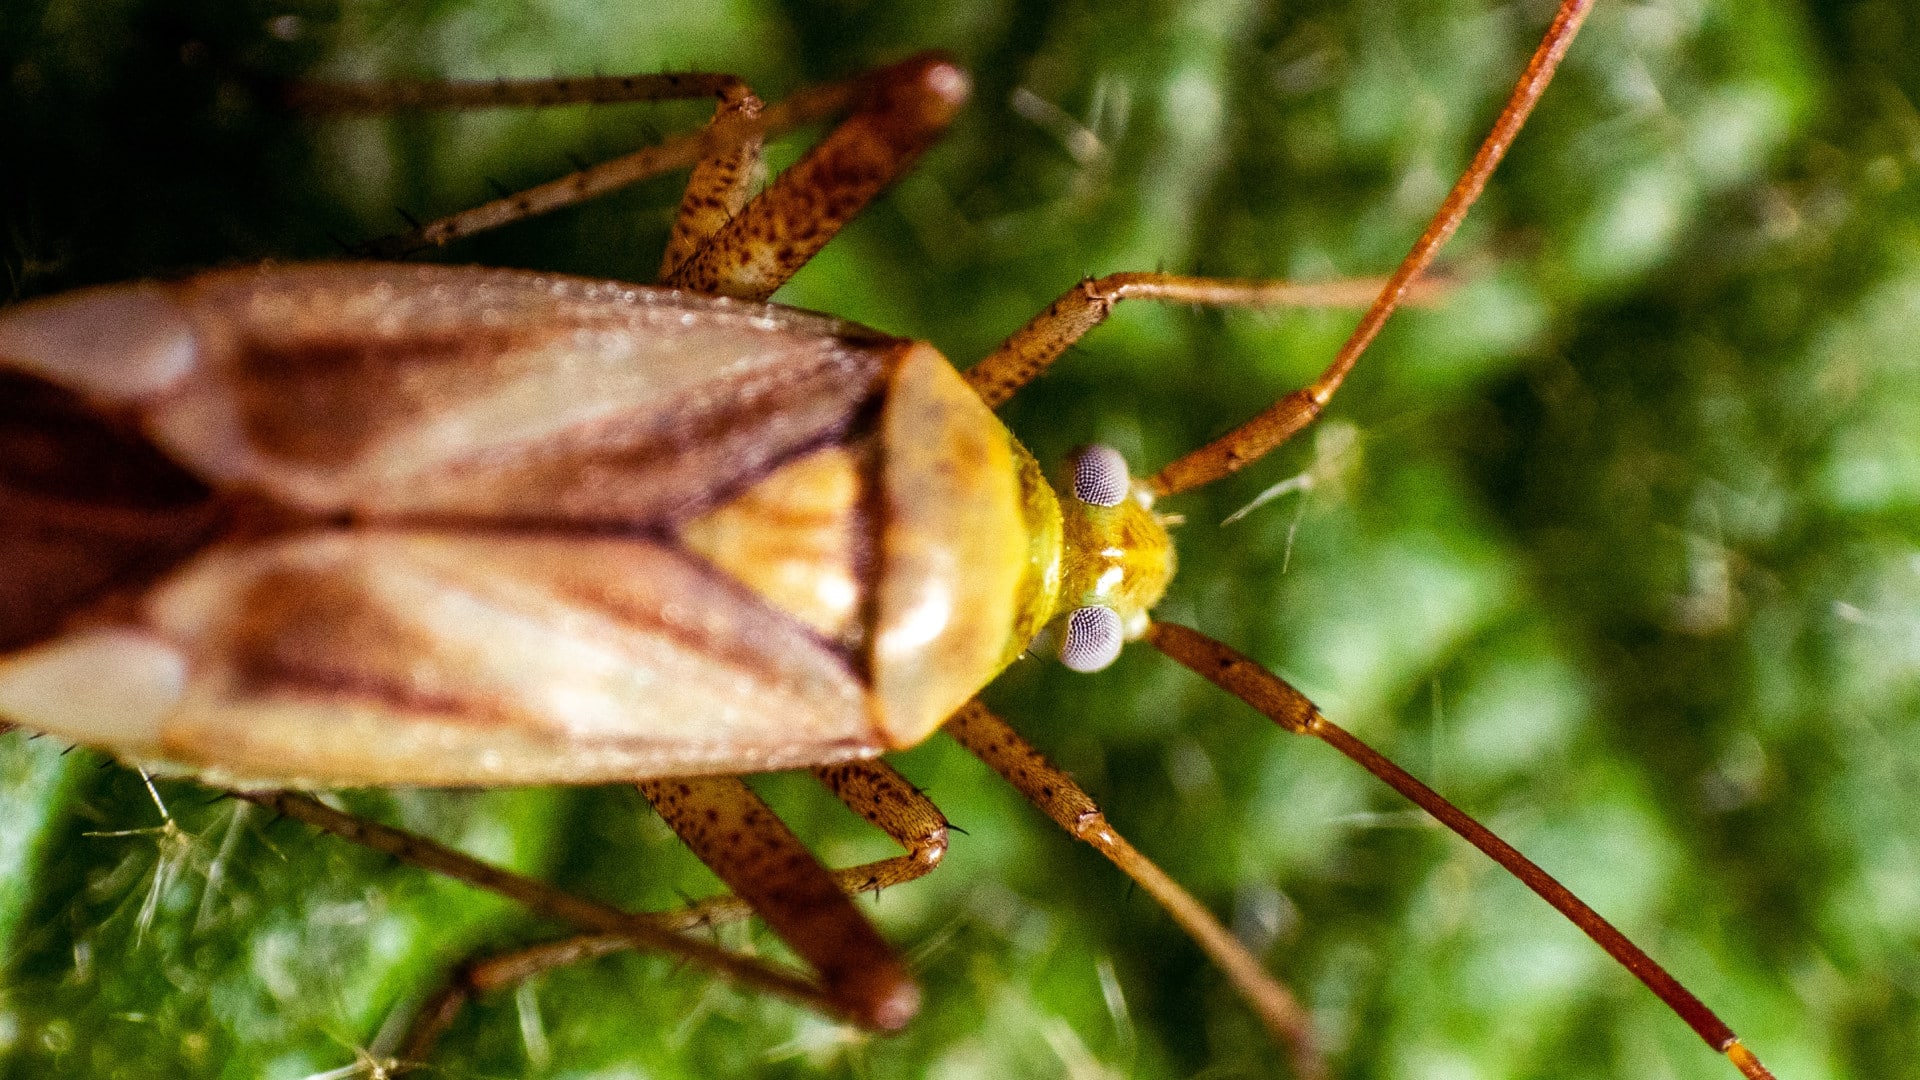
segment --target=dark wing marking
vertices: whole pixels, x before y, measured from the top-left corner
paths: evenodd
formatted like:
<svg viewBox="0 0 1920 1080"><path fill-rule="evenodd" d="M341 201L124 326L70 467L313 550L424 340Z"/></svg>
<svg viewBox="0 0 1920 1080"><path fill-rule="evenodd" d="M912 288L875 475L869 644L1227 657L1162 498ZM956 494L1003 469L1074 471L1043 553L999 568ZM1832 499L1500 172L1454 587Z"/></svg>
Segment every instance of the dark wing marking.
<svg viewBox="0 0 1920 1080"><path fill-rule="evenodd" d="M182 462L219 485L245 486L313 513L349 512L362 517L579 524L610 528L665 525L686 518L808 448L838 440L869 417L900 343L837 320L776 307L699 297L671 291L497 269L317 263L203 275L173 288L199 343L199 366L145 410L148 430Z"/></svg>
<svg viewBox="0 0 1920 1080"><path fill-rule="evenodd" d="M141 440L95 414L73 395L27 376L0 370L0 652L22 647L54 633L69 615L105 596L147 584L195 548L216 524L220 514L208 489Z"/></svg>

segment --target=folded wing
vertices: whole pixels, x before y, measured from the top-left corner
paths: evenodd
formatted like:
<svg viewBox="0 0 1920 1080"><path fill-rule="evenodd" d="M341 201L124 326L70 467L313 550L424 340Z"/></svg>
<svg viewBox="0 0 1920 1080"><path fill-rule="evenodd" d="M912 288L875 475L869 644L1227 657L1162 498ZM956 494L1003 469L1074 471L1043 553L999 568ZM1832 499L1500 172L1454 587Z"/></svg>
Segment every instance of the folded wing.
<svg viewBox="0 0 1920 1080"><path fill-rule="evenodd" d="M0 314L0 360L65 388L147 439L212 489L197 512L225 521L219 542L179 562L152 588L33 623L66 631L0 660L0 716L227 781L271 783L515 783L774 768L878 752L862 651L807 625L690 552L677 532L795 461L868 433L905 344L823 316L672 292L510 271L374 264L329 264L220 272L178 283L100 289ZM844 551L833 572L865 590L872 568ZM871 500L848 498L845 514L869 513ZM852 544L872 529L835 524Z"/></svg>

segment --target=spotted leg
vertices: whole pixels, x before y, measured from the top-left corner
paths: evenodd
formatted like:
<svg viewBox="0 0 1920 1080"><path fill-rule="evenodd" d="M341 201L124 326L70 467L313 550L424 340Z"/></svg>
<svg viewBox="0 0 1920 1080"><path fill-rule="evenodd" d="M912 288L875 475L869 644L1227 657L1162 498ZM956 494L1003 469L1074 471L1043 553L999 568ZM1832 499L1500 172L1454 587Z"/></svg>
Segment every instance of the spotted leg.
<svg viewBox="0 0 1920 1080"><path fill-rule="evenodd" d="M885 762L863 761L816 768L813 774L852 810L882 830L904 849L905 854L831 872L837 888L847 894L874 892L921 877L938 865L947 850L947 822L937 807ZM452 968L447 983L418 1009L395 1054L401 1063L422 1063L465 1005L477 996L506 988L557 968L644 946L629 934L587 932L500 953L478 955ZM666 931L680 933L744 919L755 913L753 906L739 895L726 893L671 911L636 916Z"/></svg>
<svg viewBox="0 0 1920 1080"><path fill-rule="evenodd" d="M762 165L762 139L753 137L704 157L693 169L679 205L658 276L664 282L746 206ZM764 105L743 83L731 83L718 93L719 102L707 129L723 129L728 123L756 120Z"/></svg>
<svg viewBox="0 0 1920 1080"><path fill-rule="evenodd" d="M294 105L315 112L362 112L409 108L469 108L667 100L714 96L721 101L714 120L700 131L668 140L365 245L368 254L393 259L576 204L676 169L695 168L664 266L664 283L708 293L763 299L796 271L875 195L907 169L946 126L965 99L969 83L961 69L937 54L922 54L846 82L811 87L763 109L737 78L714 73L512 81L350 85L298 84L288 94ZM844 112L851 113L802 159L743 209L739 201L751 185L760 139Z"/></svg>
<svg viewBox="0 0 1920 1080"><path fill-rule="evenodd" d="M944 730L999 774L1072 836L1091 845L1152 896L1218 965L1278 1041L1292 1048L1295 1071L1304 1078L1325 1077L1326 1068L1315 1048L1309 1015L1296 999L1189 893L1115 831L1091 797L1067 774L1051 763L1004 721L976 700L968 702L946 723Z"/></svg>
<svg viewBox="0 0 1920 1080"><path fill-rule="evenodd" d="M873 1027L897 1030L918 1010L920 992L898 957L809 851L745 784L734 777L694 777L643 781L640 790L694 853L738 896L760 913L772 930L819 973L823 989L845 1011Z"/></svg>
<svg viewBox="0 0 1920 1080"><path fill-rule="evenodd" d="M789 969L731 952L696 937L678 933L654 917L632 913L570 893L476 859L427 838L334 809L308 796L287 792L249 792L236 795L268 809L409 864L449 876L516 901L537 914L605 934L617 935L638 944L700 963L747 986L779 994L829 1013L846 1014L842 1000Z"/></svg>
<svg viewBox="0 0 1920 1080"><path fill-rule="evenodd" d="M965 72L938 54L925 54L877 72L867 80L859 108L698 249L662 281L703 293L764 300L797 271L876 195L904 173L942 133L965 100L969 85Z"/></svg>

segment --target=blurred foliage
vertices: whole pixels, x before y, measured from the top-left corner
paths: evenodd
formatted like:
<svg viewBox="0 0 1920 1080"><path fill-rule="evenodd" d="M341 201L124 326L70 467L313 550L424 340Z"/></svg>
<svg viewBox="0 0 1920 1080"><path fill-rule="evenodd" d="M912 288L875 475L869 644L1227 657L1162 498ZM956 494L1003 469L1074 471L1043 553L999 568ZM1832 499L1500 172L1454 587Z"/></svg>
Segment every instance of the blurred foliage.
<svg viewBox="0 0 1920 1080"><path fill-rule="evenodd" d="M1779 0L1606 0L1447 260L1461 283L1442 306L1399 316L1314 433L1241 478L1177 500L1184 570L1164 609L1252 652L1560 875L1717 1007L1784 1079L1909 1076L1920 1011L1920 223L1920 13L1888 0L1793 7ZM675 68L731 69L773 96L927 46L953 50L976 73L976 102L948 141L780 296L976 357L1083 274L1142 268L1319 278L1389 269L1465 160L1550 12L1540 0L1203 0L1141 4L769 2L694 5L321 0L0 0L0 258L10 296L268 257L318 257L398 226L393 208L442 213L698 122L697 106L314 122L272 107L273 77L495 76ZM1116 825L1212 905L1311 1005L1338 1074L1351 1077L1730 1077L1734 1074L1635 982L1511 880L1325 748L1288 738L1148 650L1093 678L1022 662L989 697L1106 803ZM504 904L219 802L191 783L158 784L170 826L135 773L16 734L0 740L0 1074L23 1077L355 1076L388 1015L467 950L551 933ZM868 906L926 979L927 1011L903 1036L873 1039L650 958L612 958L485 1001L458 1024L430 1076L1267 1076L1285 1068L1244 1007L1159 911L940 737L897 761L966 828L940 872ZM1005 415L1043 460L1097 438L1153 468L1312 377L1351 325L1353 313L1252 314L1128 307ZM713 885L629 790L355 794L351 804L602 897L659 906ZM667 181L461 245L448 258L647 280L675 192ZM887 846L800 778L755 781L832 862L875 857ZM1216 523L1285 477L1312 481L1229 527ZM771 948L759 929L726 939Z"/></svg>

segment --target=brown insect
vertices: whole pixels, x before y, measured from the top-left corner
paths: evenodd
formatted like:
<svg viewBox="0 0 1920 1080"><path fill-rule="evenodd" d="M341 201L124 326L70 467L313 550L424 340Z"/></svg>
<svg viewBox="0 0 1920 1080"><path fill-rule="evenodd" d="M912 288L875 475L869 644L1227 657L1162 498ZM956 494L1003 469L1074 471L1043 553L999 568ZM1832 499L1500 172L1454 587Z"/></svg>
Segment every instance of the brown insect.
<svg viewBox="0 0 1920 1080"><path fill-rule="evenodd" d="M695 166L661 276L676 292L500 271L338 264L246 270L72 294L0 315L0 353L23 374L22 413L93 452L132 430L184 472L142 460L143 505L116 505L66 464L35 514L62 542L24 549L10 571L31 599L11 612L0 709L21 725L108 749L127 760L235 786L277 811L510 896L597 934L471 964L421 1015L400 1056L418 1060L467 997L568 959L640 943L689 956L736 978L877 1028L905 1023L918 999L906 972L842 894L911 879L937 863L947 840L940 812L871 754L911 745L942 725L1070 831L1100 848L1180 919L1310 1072L1317 1068L1301 1011L1207 912L1110 830L1083 793L970 696L1050 626L1070 667L1104 667L1123 638L1142 637L1293 730L1327 740L1485 850L1581 925L1752 1077L1767 1074L1716 1018L1612 928L1497 839L1323 717L1286 683L1190 629L1146 618L1172 568L1154 503L1250 464L1311 422L1455 226L1525 117L1585 10L1569 2L1472 167L1322 378L1230 434L1138 483L1098 450L1080 456L1061 499L988 413L1128 296L1236 306L1310 302L1326 296L1286 284L1125 273L1082 283L960 379L932 349L817 316L758 305L936 137L964 96L964 75L929 56L762 108L742 85L721 76L641 77L413 88L315 89L310 105L483 105L715 95L721 108L707 130L421 228L378 249L389 256L451 240L674 168ZM813 982L677 932L742 912L727 899L664 918L633 916L494 870L431 842L268 788L388 783L466 785L633 780L719 875L818 971ZM805 766L909 854L829 876L729 773ZM746 199L759 137L849 109L852 117L751 203ZM75 402L110 421L81 431Z"/></svg>

